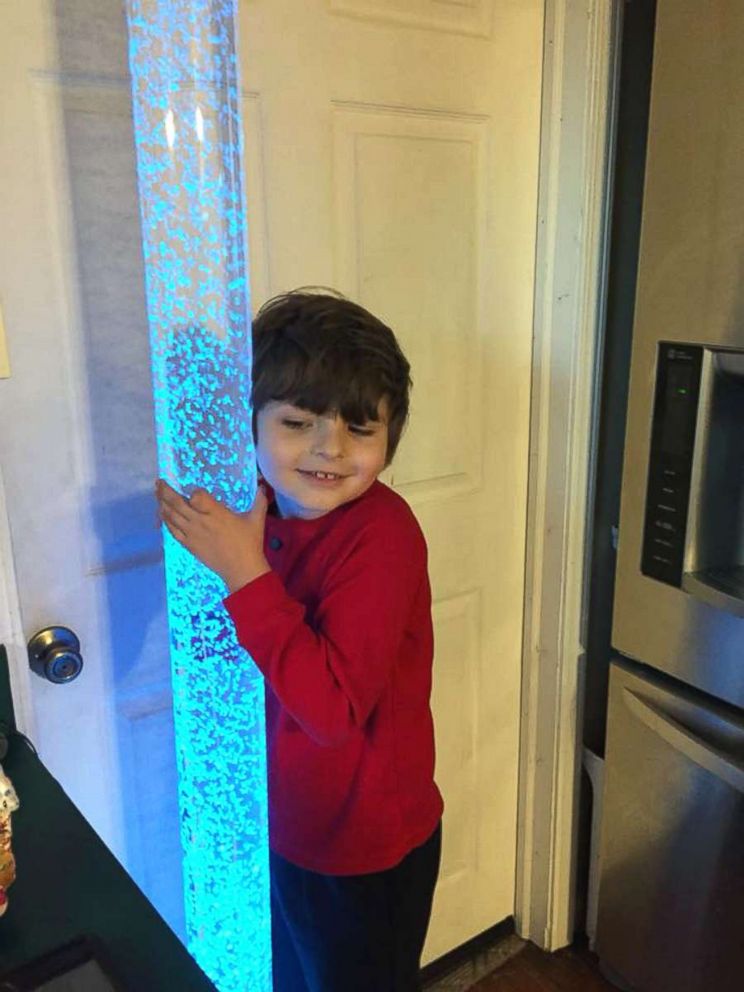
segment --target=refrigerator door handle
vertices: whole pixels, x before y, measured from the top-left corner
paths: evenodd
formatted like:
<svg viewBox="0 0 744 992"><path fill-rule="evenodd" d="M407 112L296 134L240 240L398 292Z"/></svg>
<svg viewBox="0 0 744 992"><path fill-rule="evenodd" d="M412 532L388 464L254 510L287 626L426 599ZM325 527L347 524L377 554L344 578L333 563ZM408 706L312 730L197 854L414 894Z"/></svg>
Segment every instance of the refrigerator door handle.
<svg viewBox="0 0 744 992"><path fill-rule="evenodd" d="M624 703L632 713L652 731L687 758L744 794L744 766L703 740L657 706L625 686L623 690Z"/></svg>

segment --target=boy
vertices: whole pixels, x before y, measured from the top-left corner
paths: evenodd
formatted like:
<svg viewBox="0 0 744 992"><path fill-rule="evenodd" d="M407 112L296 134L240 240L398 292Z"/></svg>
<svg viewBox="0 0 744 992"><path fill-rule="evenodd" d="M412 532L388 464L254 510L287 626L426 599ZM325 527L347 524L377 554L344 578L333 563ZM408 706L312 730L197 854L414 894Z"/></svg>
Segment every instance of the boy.
<svg viewBox="0 0 744 992"><path fill-rule="evenodd" d="M392 461L408 415L410 368L391 330L357 304L335 295L298 291L271 300L259 312L253 324L253 403L257 461L263 478L252 510L238 515L201 490L186 500L163 482L157 483L161 517L173 536L225 580L229 594L225 601L239 638L266 678L272 928L275 992L415 992L440 858L442 800L434 781L434 736L429 703L433 647L426 542L407 503L376 478Z"/></svg>

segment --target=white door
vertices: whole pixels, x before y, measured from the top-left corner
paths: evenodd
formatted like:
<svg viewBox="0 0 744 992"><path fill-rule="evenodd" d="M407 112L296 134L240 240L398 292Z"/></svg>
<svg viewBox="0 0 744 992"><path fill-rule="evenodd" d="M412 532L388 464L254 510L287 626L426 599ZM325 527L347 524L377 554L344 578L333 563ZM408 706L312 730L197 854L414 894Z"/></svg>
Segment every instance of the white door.
<svg viewBox="0 0 744 992"><path fill-rule="evenodd" d="M265 266L271 292L311 283L335 286L388 320L413 363L413 419L388 478L413 507L428 538L433 585L436 647L434 704L438 749L438 780L445 796L444 859L426 957L436 957L514 912L519 708L531 346L542 45L542 3L537 0L253 0L242 5L242 76L257 115L248 141L261 148L264 186L251 192L266 207Z"/></svg>
<svg viewBox="0 0 744 992"><path fill-rule="evenodd" d="M23 0L0 0L0 76L3 94L0 145L0 290L11 376L0 380L0 556L0 572L0 640L9 647L18 714L49 768L176 931L184 933L181 857L162 546L152 493L156 461L124 9L122 0ZM28 673L25 641L38 630L53 624L68 626L80 639L85 667L76 682L56 686ZM247 159L252 183L261 163L250 149ZM251 213L257 238L263 228L260 203ZM263 292L263 272L255 273L257 293ZM10 566L8 534L13 545L14 575Z"/></svg>
<svg viewBox="0 0 744 992"><path fill-rule="evenodd" d="M242 5L242 56L245 93L251 274L256 305L273 292L308 283L335 285L390 320L412 360L415 382L413 418L389 479L413 505L428 536L435 598L438 777L447 801L443 871L427 953L435 957L513 912L519 672L525 519L530 338L536 205L542 5L535 0L254 0ZM15 560L21 619L7 635L17 671L22 671L24 639L51 622L69 626L80 636L86 666L79 680L62 687L29 678L34 737L45 761L175 928L181 930L180 858L162 563L151 497L155 459L123 12L120 0L0 1L0 56L5 114L0 141L0 225L0 286L12 376L0 382L0 459Z"/></svg>
<svg viewBox="0 0 744 992"><path fill-rule="evenodd" d="M0 59L3 99L0 157L3 181L0 185L0 289L12 376L0 381L0 465L14 554L20 616L9 635L17 698L29 697L30 724L26 726L44 761L175 929L183 929L179 830L161 547L151 493L156 466L124 18L121 2L2 0L0 7ZM85 668L78 679L67 685L53 685L32 674L23 686L25 640L50 623L70 627L80 639Z"/></svg>

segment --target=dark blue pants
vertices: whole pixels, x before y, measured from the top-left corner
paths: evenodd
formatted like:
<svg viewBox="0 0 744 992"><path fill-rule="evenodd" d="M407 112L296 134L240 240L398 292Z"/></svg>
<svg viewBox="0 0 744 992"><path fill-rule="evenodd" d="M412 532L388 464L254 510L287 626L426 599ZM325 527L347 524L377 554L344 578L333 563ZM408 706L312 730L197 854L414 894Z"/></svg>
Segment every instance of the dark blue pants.
<svg viewBox="0 0 744 992"><path fill-rule="evenodd" d="M353 876L330 876L307 871L272 853L270 857L274 992L418 992L420 959L430 917L441 852L441 824L428 841L411 852L399 865L382 872Z"/></svg>

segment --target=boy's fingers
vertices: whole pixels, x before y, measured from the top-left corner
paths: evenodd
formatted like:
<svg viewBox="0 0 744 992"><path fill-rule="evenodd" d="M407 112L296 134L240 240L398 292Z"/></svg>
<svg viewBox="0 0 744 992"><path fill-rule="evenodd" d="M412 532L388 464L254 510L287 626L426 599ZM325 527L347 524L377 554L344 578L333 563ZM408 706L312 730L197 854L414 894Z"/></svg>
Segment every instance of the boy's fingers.
<svg viewBox="0 0 744 992"><path fill-rule="evenodd" d="M250 512L256 511L265 514L268 508L268 496L265 489L262 485L259 485L256 492L256 496Z"/></svg>
<svg viewBox="0 0 744 992"><path fill-rule="evenodd" d="M179 509L185 514L192 512L203 513L210 513L217 507L221 505L218 500L205 490L200 488L193 491L190 498L180 493L163 480L159 479L156 484L156 496L163 503Z"/></svg>
<svg viewBox="0 0 744 992"><path fill-rule="evenodd" d="M192 528L197 517L202 511L192 505L192 501L187 499L162 480L158 480L156 487L159 517L174 538L182 544L186 544L188 531ZM208 494L201 492L209 499Z"/></svg>
<svg viewBox="0 0 744 992"><path fill-rule="evenodd" d="M171 523L165 518L163 522L166 528L177 541L182 544L185 542L186 536L182 530L175 525Z"/></svg>
<svg viewBox="0 0 744 992"><path fill-rule="evenodd" d="M176 503L169 504L164 501L161 504L161 515L164 521L167 521L179 527L185 527L189 525L194 518L194 512L190 509L185 501L182 501L183 505Z"/></svg>
<svg viewBox="0 0 744 992"><path fill-rule="evenodd" d="M194 511L189 501L170 487L163 487L158 492L158 499L161 505L169 508L178 511L186 517Z"/></svg>
<svg viewBox="0 0 744 992"><path fill-rule="evenodd" d="M155 490L156 494L159 499L170 501L170 500L179 499L186 500L186 497L163 479L158 479L156 483Z"/></svg>
<svg viewBox="0 0 744 992"><path fill-rule="evenodd" d="M206 491L202 489L198 489L193 492L189 501L190 506L198 512L209 512L220 503Z"/></svg>
<svg viewBox="0 0 744 992"><path fill-rule="evenodd" d="M162 478L157 478L155 486L155 491L158 496L162 496L168 494L173 494L178 495L176 490L171 486Z"/></svg>

